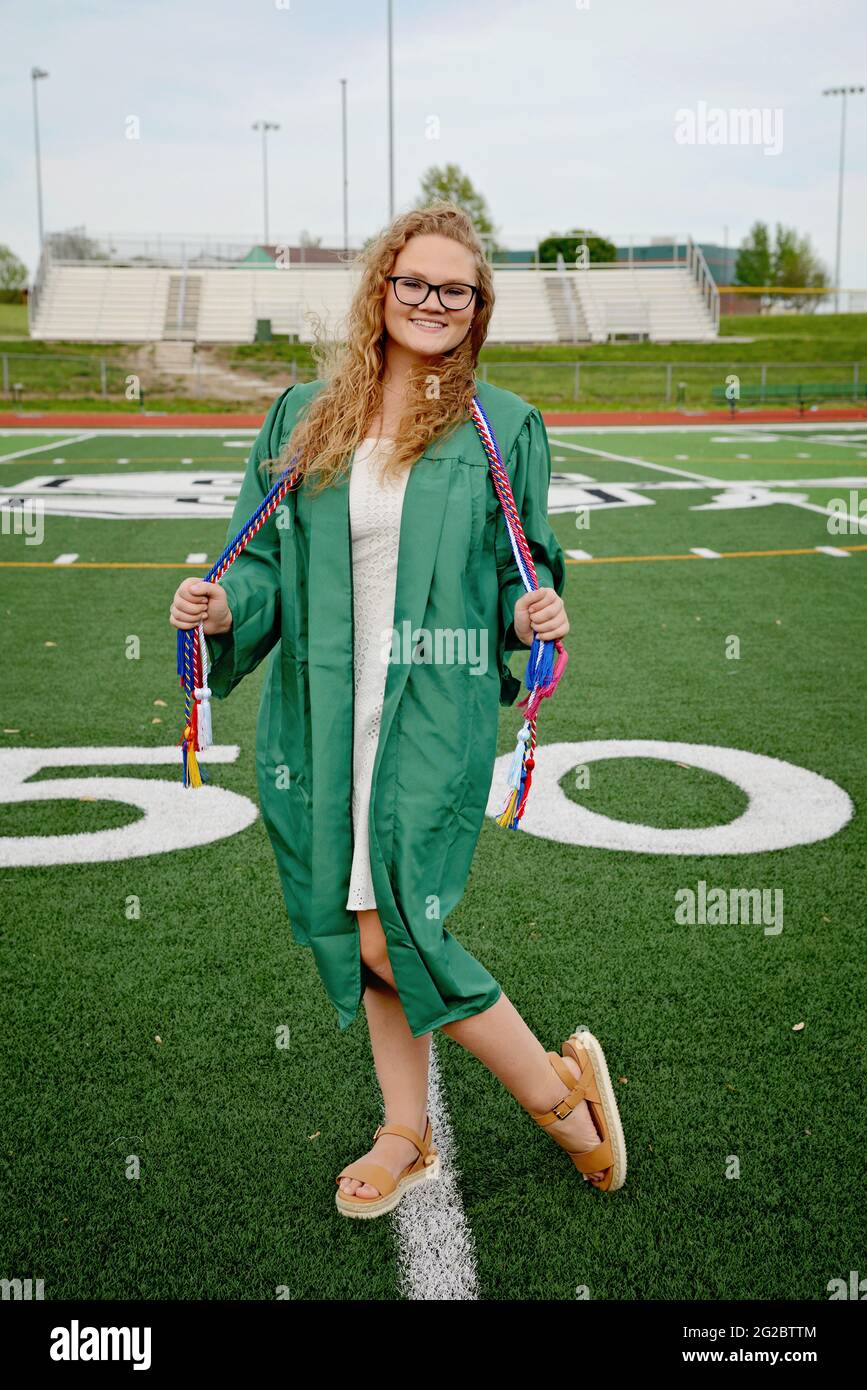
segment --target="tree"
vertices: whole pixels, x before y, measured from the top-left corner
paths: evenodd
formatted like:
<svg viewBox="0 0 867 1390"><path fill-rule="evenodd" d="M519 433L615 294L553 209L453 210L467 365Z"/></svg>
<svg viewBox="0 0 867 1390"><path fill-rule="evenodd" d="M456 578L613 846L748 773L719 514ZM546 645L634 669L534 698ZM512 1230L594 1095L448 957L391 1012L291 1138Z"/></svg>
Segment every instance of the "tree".
<svg viewBox="0 0 867 1390"><path fill-rule="evenodd" d="M92 238L87 236L84 227L77 227L55 233L50 233L46 239L49 249L56 258L75 261L103 261L109 259L114 252L114 247L105 248Z"/></svg>
<svg viewBox="0 0 867 1390"><path fill-rule="evenodd" d="M773 283L772 256L770 245L770 238L767 225L756 221L747 237L743 240L737 257L735 271L735 280L738 285L766 287Z"/></svg>
<svg viewBox="0 0 867 1390"><path fill-rule="evenodd" d="M421 208L441 200L447 200L462 208L471 218L478 233L490 255L502 249L496 242L496 231L484 196L475 189L470 179L456 164L448 163L444 167L432 166L421 177L421 193L414 206Z"/></svg>
<svg viewBox="0 0 867 1390"><path fill-rule="evenodd" d="M606 263L615 262L617 258L615 244L605 238L579 229L563 235L551 235L539 243L539 258L541 263L556 263L558 252L562 254L567 266L574 266L581 247L586 244L588 251L588 263Z"/></svg>
<svg viewBox="0 0 867 1390"><path fill-rule="evenodd" d="M824 288L828 283L828 274L811 247L809 236L799 238L794 228L785 228L779 222L776 226L776 237L773 260L774 270L774 284L780 287L803 288ZM785 297L785 302L800 310L807 309L814 311L823 296L817 295L795 295Z"/></svg>
<svg viewBox="0 0 867 1390"><path fill-rule="evenodd" d="M821 288L828 284L828 273L813 250L808 235L799 237L794 228L786 228L777 222L774 242L772 246L769 229L765 223L756 222L742 244L737 258L735 277L737 283L750 286L800 289ZM814 312L822 296L793 294L772 297L786 305ZM763 307L770 303L771 296L763 296Z"/></svg>
<svg viewBox="0 0 867 1390"><path fill-rule="evenodd" d="M20 302L22 292L26 286L28 277L25 265L19 260L8 246L0 245L0 301L8 303Z"/></svg>

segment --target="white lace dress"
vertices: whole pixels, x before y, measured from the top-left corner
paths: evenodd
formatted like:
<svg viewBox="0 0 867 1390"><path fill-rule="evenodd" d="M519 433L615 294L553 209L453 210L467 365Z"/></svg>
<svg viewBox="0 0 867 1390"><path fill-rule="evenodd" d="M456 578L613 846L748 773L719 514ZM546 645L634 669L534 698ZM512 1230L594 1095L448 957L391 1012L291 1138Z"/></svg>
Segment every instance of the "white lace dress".
<svg viewBox="0 0 867 1390"><path fill-rule="evenodd" d="M397 479L383 479L378 471L393 441L370 438L363 440L353 455L350 478L349 502L352 555L354 635L354 693L355 703L352 801L354 848L346 909L355 911L376 906L369 859L368 815L372 772L377 748L388 663L383 656L383 639L393 626L398 553L402 507L410 467L405 468Z"/></svg>

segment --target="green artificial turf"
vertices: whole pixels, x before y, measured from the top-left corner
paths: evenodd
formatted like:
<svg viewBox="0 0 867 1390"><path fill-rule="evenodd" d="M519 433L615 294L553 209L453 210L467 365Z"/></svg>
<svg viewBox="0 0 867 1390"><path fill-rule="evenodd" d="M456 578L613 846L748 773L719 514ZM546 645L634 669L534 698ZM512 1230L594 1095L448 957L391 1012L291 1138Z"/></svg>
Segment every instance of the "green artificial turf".
<svg viewBox="0 0 867 1390"><path fill-rule="evenodd" d="M827 1299L827 1282L863 1268L864 940L864 549L834 559L816 545L867 545L867 534L834 539L822 514L788 504L695 511L723 490L716 485L645 492L653 505L597 508L580 530L571 511L551 517L561 543L592 557L567 564L568 673L539 713L539 743L653 739L745 749L808 768L837 783L854 801L854 818L828 840L751 854L704 856L608 851L505 831L486 818L465 895L446 925L486 965L546 1048L556 1049L577 1024L587 1023L605 1046L629 1148L626 1187L611 1196L589 1190L569 1161L483 1065L442 1032L434 1040L453 1137L456 1184L470 1232L481 1299L570 1300L585 1285L594 1300ZM308 951L293 943L268 838L261 821L207 846L104 863L4 869L0 945L6 1013L2 1055L3 1277L44 1278L46 1299L229 1299L404 1299L407 1291L395 1221L345 1222L333 1209L334 1174L367 1149L382 1112L363 1014L342 1033ZM178 767L124 764L122 750L176 746L181 712L168 604L191 552L220 553L226 521L106 521L47 516L41 547L4 533L0 553L5 644L0 748L117 747L117 766L45 768L33 778L176 778ZM851 433L845 446L809 432L781 431L770 444L708 432L607 435L550 431L555 471L579 472L600 485L676 480L675 468L728 483L778 479L821 506L841 488L816 481L865 473L867 444ZM564 797L602 816L664 828L725 824L744 812L745 794L716 774L646 757L591 762L589 788L561 778ZM243 466L246 454L214 438L105 436L82 441L0 436L0 485L11 489L38 475ZM679 925L674 895L702 879L712 885L782 890L786 925L774 936L757 924ZM0 836L57 835L135 823L134 807L76 798L0 806ZM256 801L253 741L262 667L214 708L215 742L240 747L237 761L212 766L212 784ZM64 554L122 565L163 562L166 569L31 566ZM767 553L718 561L665 559L698 548ZM499 753L512 752L521 711L502 710ZM4 463L4 456L43 444L48 450Z"/></svg>

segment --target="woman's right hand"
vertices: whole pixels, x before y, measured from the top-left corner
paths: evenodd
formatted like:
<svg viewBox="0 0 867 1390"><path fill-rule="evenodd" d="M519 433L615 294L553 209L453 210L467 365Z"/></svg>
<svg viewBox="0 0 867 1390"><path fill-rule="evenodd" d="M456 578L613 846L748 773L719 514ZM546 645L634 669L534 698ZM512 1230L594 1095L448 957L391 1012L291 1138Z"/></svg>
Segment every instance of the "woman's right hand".
<svg viewBox="0 0 867 1390"><path fill-rule="evenodd" d="M225 590L218 583L191 578L183 580L176 590L170 610L170 623L176 628L185 630L197 626L202 621L205 636L215 635L227 632L232 627L232 616Z"/></svg>

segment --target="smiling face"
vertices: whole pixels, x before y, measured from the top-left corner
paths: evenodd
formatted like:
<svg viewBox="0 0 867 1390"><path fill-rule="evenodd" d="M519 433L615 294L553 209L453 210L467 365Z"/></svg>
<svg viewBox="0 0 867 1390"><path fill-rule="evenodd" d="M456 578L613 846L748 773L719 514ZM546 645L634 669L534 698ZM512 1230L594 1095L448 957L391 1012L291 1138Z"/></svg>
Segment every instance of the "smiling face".
<svg viewBox="0 0 867 1390"><path fill-rule="evenodd" d="M409 305L398 301L393 283L389 283L384 306L385 329L391 342L416 359L447 352L462 342L469 330L477 305L477 296L473 296L468 306L460 309L444 308L435 290L431 290L423 304ZM408 240L395 259L391 274L443 286L441 291L445 304L449 303L448 284L478 285L474 256L466 247L450 238L437 234L418 234Z"/></svg>

